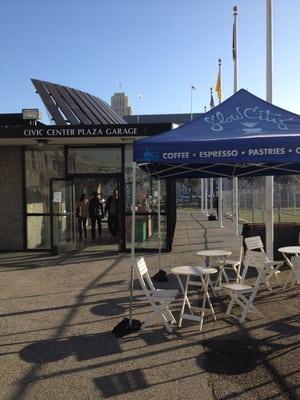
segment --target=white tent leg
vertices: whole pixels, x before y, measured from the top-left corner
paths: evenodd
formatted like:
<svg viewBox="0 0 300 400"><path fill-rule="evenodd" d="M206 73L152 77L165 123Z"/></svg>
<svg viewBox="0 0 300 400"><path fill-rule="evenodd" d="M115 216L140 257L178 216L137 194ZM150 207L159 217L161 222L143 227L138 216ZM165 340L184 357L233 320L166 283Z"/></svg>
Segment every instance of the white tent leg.
<svg viewBox="0 0 300 400"><path fill-rule="evenodd" d="M224 227L223 222L223 188L222 184L223 184L222 178L219 178L218 185L218 216L221 229L222 228Z"/></svg>
<svg viewBox="0 0 300 400"><path fill-rule="evenodd" d="M135 209L136 203L136 162L132 162L132 217L131 238L131 266L130 287L130 300L129 321L131 327L132 325L132 321L133 301L133 288L134 274L135 252L135 222L136 220L135 215L136 207Z"/></svg>
<svg viewBox="0 0 300 400"><path fill-rule="evenodd" d="M233 217L233 232L235 236L239 236L239 205L238 186L238 179L237 177L233 177L233 213L232 211Z"/></svg>
<svg viewBox="0 0 300 400"><path fill-rule="evenodd" d="M274 231L273 208L273 176L267 176L265 185L266 189L265 198L265 209L266 243L266 252L269 259L273 260L273 253Z"/></svg>
<svg viewBox="0 0 300 400"><path fill-rule="evenodd" d="M159 250L158 254L159 258L159 269L161 269L161 183L159 178L158 181L158 232Z"/></svg>

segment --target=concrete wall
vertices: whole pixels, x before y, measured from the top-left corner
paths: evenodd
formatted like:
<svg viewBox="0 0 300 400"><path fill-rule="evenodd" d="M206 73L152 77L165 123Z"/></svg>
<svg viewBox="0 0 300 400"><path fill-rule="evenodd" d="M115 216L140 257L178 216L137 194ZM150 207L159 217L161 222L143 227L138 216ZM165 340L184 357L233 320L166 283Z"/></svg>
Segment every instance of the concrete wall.
<svg viewBox="0 0 300 400"><path fill-rule="evenodd" d="M23 168L22 159L22 148L18 146L0 146L0 250L23 250L23 237L24 233L23 218L23 176L22 172Z"/></svg>

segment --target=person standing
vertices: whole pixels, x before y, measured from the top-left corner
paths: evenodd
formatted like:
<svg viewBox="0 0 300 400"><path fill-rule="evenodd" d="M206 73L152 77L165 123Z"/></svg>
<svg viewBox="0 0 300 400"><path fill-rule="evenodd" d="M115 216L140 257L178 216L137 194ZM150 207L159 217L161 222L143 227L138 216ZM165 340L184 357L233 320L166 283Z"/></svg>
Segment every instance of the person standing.
<svg viewBox="0 0 300 400"><path fill-rule="evenodd" d="M82 194L76 206L76 215L78 219L79 235L81 241L82 239L82 234L84 231L84 236L86 240L87 238L87 228L86 223L87 225L87 219L89 215L89 201L86 195Z"/></svg>
<svg viewBox="0 0 300 400"><path fill-rule="evenodd" d="M219 199L217 194L216 194L213 199L213 208L217 209L216 210L217 217L219 218Z"/></svg>
<svg viewBox="0 0 300 400"><path fill-rule="evenodd" d="M91 229L92 237L93 241L95 238L96 224L97 222L99 237L101 237L102 229L102 225L101 220L103 216L103 205L100 201L98 197L98 193L97 192L93 192L92 197L90 200L89 205L89 215L91 222Z"/></svg>
<svg viewBox="0 0 300 400"><path fill-rule="evenodd" d="M110 232L113 237L116 237L118 233L118 224L119 204L118 192L119 191L115 190L112 193L112 195L108 197L106 202L105 209L105 217L108 213L108 227Z"/></svg>

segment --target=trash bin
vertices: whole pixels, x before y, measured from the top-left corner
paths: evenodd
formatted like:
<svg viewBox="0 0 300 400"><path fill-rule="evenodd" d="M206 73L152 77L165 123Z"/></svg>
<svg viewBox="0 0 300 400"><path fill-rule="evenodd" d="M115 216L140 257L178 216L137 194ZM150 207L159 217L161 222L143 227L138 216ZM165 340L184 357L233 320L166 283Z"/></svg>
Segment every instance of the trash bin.
<svg viewBox="0 0 300 400"><path fill-rule="evenodd" d="M137 217L136 222L136 241L138 242L142 242L146 240L147 238L147 222L146 217Z"/></svg>

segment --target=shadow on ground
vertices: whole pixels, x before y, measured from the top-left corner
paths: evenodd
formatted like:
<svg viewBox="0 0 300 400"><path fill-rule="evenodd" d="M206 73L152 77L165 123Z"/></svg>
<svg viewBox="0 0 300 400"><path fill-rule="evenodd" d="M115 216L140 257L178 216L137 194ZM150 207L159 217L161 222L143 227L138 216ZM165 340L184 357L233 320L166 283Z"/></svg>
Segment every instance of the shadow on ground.
<svg viewBox="0 0 300 400"><path fill-rule="evenodd" d="M138 369L134 370L118 373L107 376L99 377L94 380L95 384L102 394L104 398L114 397L118 395L126 396L126 393L130 393L139 390L145 389L150 386L147 382L143 371Z"/></svg>
<svg viewBox="0 0 300 400"><path fill-rule="evenodd" d="M68 337L69 338L60 338L41 341L32 344L23 348L20 353L20 357L25 361L34 364L42 364L59 361L71 356L75 356L78 361L88 360L105 356L117 353L121 351L118 343L116 340L112 340L112 336L110 332L104 332L106 333L91 334Z"/></svg>

